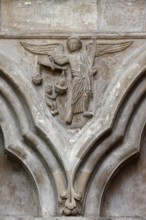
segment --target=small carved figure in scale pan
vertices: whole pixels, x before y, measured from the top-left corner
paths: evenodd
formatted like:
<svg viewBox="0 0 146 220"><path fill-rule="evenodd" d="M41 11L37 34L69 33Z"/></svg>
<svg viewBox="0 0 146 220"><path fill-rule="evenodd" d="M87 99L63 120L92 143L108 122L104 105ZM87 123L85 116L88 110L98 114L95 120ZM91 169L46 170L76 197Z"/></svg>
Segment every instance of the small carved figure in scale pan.
<svg viewBox="0 0 146 220"><path fill-rule="evenodd" d="M53 86L49 85L45 88L45 96L46 104L50 107L51 113L52 115L56 115L60 113L59 112L57 108L57 102L56 104L57 94L54 90L55 90Z"/></svg>

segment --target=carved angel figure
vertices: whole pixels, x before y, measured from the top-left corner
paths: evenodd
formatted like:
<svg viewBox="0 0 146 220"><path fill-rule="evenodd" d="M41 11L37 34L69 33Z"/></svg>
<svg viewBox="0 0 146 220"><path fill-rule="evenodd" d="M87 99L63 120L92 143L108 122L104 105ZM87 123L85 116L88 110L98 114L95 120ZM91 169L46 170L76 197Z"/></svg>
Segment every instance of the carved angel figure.
<svg viewBox="0 0 146 220"><path fill-rule="evenodd" d="M98 44L94 38L92 43L88 44L85 51L82 50L82 41L77 37L70 37L66 43L69 53L66 54L65 51L64 46L61 44L36 45L32 45L25 43L21 43L24 47L26 49L32 53L43 55L49 55L49 63L42 62L38 62L39 66L42 65L50 67L53 71L57 68L65 71L65 64L69 64L72 77L72 90L71 105L66 118L66 123L71 125L74 114L81 114L82 112L83 117L90 118L93 116L93 109L91 109L90 103L93 96L93 76L97 71L94 66L95 58L104 55L122 51L129 47L133 42L124 42L115 44ZM39 74L36 78L36 81L39 85L39 79L42 80ZM61 84L60 87L61 89Z"/></svg>

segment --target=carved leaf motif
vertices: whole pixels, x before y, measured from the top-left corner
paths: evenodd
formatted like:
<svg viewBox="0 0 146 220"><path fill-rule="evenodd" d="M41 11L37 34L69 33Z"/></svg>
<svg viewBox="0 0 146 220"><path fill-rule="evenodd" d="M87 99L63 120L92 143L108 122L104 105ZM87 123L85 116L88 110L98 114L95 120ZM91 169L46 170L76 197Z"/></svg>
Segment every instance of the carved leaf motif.
<svg viewBox="0 0 146 220"><path fill-rule="evenodd" d="M82 201L82 197L81 193L76 193L73 188L69 188L68 190L61 195L60 196L60 210L61 214L67 216L72 216L70 215L74 216L79 215L81 211Z"/></svg>
<svg viewBox="0 0 146 220"><path fill-rule="evenodd" d="M21 42L21 45L27 50L32 53L40 55L52 55L57 54L55 55L62 54L64 53L64 48L63 44L57 44L59 43L54 44L38 45L34 45L23 42Z"/></svg>
<svg viewBox="0 0 146 220"><path fill-rule="evenodd" d="M116 43L112 44L114 43L110 44L97 44L96 49L96 51L95 56L97 57L102 56L106 54L109 54L119 52L124 50L128 48L133 42L131 41L129 42ZM93 44L91 43L87 45L86 48L88 53L90 54L93 49Z"/></svg>

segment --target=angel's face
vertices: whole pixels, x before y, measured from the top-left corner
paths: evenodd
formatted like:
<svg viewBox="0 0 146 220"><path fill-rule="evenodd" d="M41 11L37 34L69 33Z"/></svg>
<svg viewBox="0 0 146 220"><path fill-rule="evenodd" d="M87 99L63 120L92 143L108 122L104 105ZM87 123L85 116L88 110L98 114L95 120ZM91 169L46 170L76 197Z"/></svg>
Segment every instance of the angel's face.
<svg viewBox="0 0 146 220"><path fill-rule="evenodd" d="M81 49L81 42L77 39L70 39L67 43L67 45L68 49L72 52L77 51Z"/></svg>

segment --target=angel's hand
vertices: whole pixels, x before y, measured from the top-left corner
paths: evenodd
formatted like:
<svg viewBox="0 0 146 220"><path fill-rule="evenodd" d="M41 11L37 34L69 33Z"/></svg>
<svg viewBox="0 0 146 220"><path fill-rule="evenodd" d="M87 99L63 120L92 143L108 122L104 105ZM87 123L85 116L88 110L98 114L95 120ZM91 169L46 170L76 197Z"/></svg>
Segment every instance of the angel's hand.
<svg viewBox="0 0 146 220"><path fill-rule="evenodd" d="M55 62L51 63L51 68L54 72L55 69L55 67L54 63Z"/></svg>
<svg viewBox="0 0 146 220"><path fill-rule="evenodd" d="M54 63L54 58L49 54L48 53L49 59L52 63Z"/></svg>
<svg viewBox="0 0 146 220"><path fill-rule="evenodd" d="M94 68L90 70L89 73L91 75L95 75L93 74L97 73L97 70L98 69Z"/></svg>
<svg viewBox="0 0 146 220"><path fill-rule="evenodd" d="M54 72L55 68L55 63L54 59L51 55L47 54L49 55L49 59L51 63L51 68Z"/></svg>

